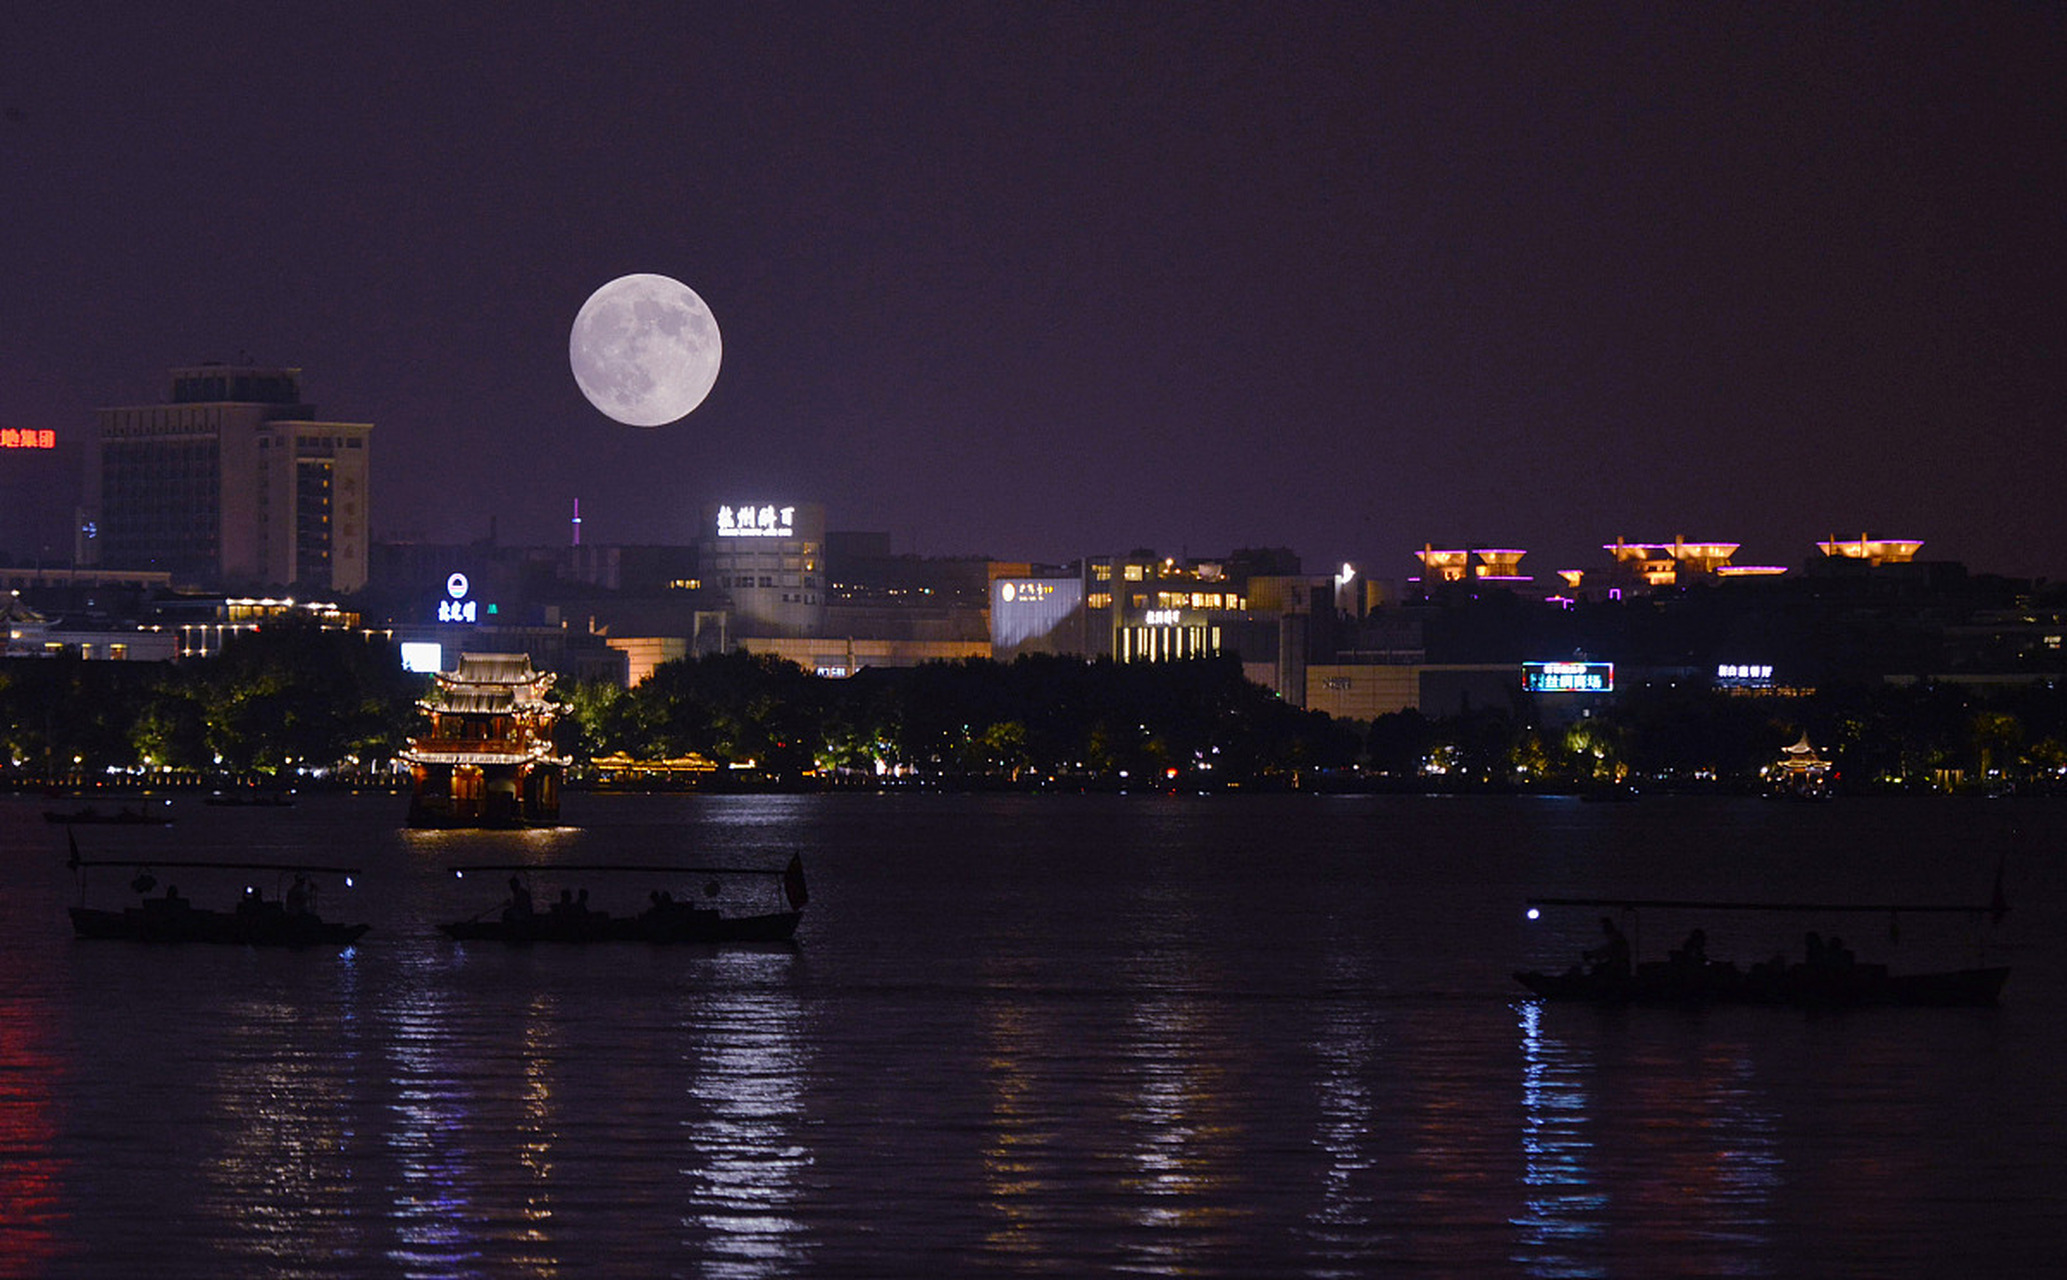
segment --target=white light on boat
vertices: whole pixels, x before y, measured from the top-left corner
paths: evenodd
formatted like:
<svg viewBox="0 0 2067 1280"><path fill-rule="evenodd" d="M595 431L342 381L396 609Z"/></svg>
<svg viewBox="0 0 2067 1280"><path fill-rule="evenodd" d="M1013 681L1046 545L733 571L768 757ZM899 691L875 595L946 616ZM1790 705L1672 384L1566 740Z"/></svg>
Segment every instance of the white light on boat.
<svg viewBox="0 0 2067 1280"><path fill-rule="evenodd" d="M1526 915L1527 919L1532 920L1536 920L1540 918L1540 909L1532 907L1527 910Z"/></svg>

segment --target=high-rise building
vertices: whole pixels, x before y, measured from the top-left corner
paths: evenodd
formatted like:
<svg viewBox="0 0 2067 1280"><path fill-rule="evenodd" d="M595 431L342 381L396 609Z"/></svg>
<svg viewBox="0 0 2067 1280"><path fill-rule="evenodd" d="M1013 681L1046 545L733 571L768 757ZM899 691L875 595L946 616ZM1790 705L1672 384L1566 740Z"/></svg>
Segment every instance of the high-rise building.
<svg viewBox="0 0 2067 1280"><path fill-rule="evenodd" d="M299 369L208 364L171 370L169 399L159 405L102 408L85 501L98 534L86 547L87 562L169 571L177 581L219 587L273 587L348 593L365 585L368 560L370 424L317 421L316 408L302 401Z"/></svg>
<svg viewBox="0 0 2067 1280"><path fill-rule="evenodd" d="M734 634L809 637L821 635L826 617L825 542L825 510L821 503L749 503L704 505L699 543L703 585L716 591L730 604Z"/></svg>

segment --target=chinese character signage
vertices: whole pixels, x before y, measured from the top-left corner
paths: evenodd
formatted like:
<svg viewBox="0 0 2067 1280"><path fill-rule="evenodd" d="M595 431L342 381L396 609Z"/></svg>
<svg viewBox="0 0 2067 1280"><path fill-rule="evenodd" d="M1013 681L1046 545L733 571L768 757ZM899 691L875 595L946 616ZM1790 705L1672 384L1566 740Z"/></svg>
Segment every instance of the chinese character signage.
<svg viewBox="0 0 2067 1280"><path fill-rule="evenodd" d="M26 449L49 450L55 447L55 430L44 429L40 430L30 429L0 428L0 449Z"/></svg>
<svg viewBox="0 0 2067 1280"><path fill-rule="evenodd" d="M470 589L470 581L464 573L454 572L448 578L446 585L447 599L439 601L438 620L445 623L476 623L479 619L477 602L466 598Z"/></svg>
<svg viewBox="0 0 2067 1280"><path fill-rule="evenodd" d="M1773 681L1773 667L1768 664L1726 664L1718 664L1716 676L1717 683L1723 685L1754 687L1769 687Z"/></svg>
<svg viewBox="0 0 2067 1280"><path fill-rule="evenodd" d="M1038 582L1001 581L999 585L999 596L1001 601L1006 604L1021 602L1029 604L1045 600L1054 593L1053 583Z"/></svg>
<svg viewBox="0 0 2067 1280"><path fill-rule="evenodd" d="M796 508L792 506L754 505L722 506L718 508L716 534L721 537L755 537L790 538L794 536L794 517Z"/></svg>
<svg viewBox="0 0 2067 1280"><path fill-rule="evenodd" d="M1607 693L1613 691L1613 663L1575 662L1538 663L1523 663L1524 687L1529 692L1564 693Z"/></svg>

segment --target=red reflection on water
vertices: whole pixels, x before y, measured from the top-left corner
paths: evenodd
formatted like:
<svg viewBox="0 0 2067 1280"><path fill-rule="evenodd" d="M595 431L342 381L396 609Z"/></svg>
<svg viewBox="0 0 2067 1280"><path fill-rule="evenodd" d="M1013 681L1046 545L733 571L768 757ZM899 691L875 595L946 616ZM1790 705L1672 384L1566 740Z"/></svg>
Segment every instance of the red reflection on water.
<svg viewBox="0 0 2067 1280"><path fill-rule="evenodd" d="M42 1048L48 1031L35 1021L36 1007L13 1001L0 1001L0 1253L9 1275L35 1275L61 1252L55 1228L65 1217L61 1207L63 1162L51 1154L58 1130L51 1084L60 1070L60 1061Z"/></svg>

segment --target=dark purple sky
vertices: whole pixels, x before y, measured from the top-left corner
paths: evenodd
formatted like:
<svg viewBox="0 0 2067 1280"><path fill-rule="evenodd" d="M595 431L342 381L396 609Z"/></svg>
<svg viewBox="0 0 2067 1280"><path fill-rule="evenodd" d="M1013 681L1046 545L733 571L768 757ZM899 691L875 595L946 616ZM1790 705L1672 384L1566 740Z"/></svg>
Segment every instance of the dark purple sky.
<svg viewBox="0 0 2067 1280"><path fill-rule="evenodd" d="M1286 543L1317 569L1346 558L1399 577L1422 542L1531 547L1527 571L1596 563L1611 539L1741 541L1740 561L1799 564L1824 535L1910 537L1981 570L2066 576L2067 10L2058 5L684 4L264 4L11 6L0 27L0 423L86 435L94 406L158 399L168 366L211 359L295 364L325 417L376 423L375 534L462 539L561 542L579 497L588 541L687 541L704 499L820 499L835 528L889 529L899 550L1053 560L1148 545L1172 554ZM672 427L625 428L592 411L566 369L568 326L593 288L635 270L677 276L711 303L725 336L724 370L704 407Z"/></svg>

